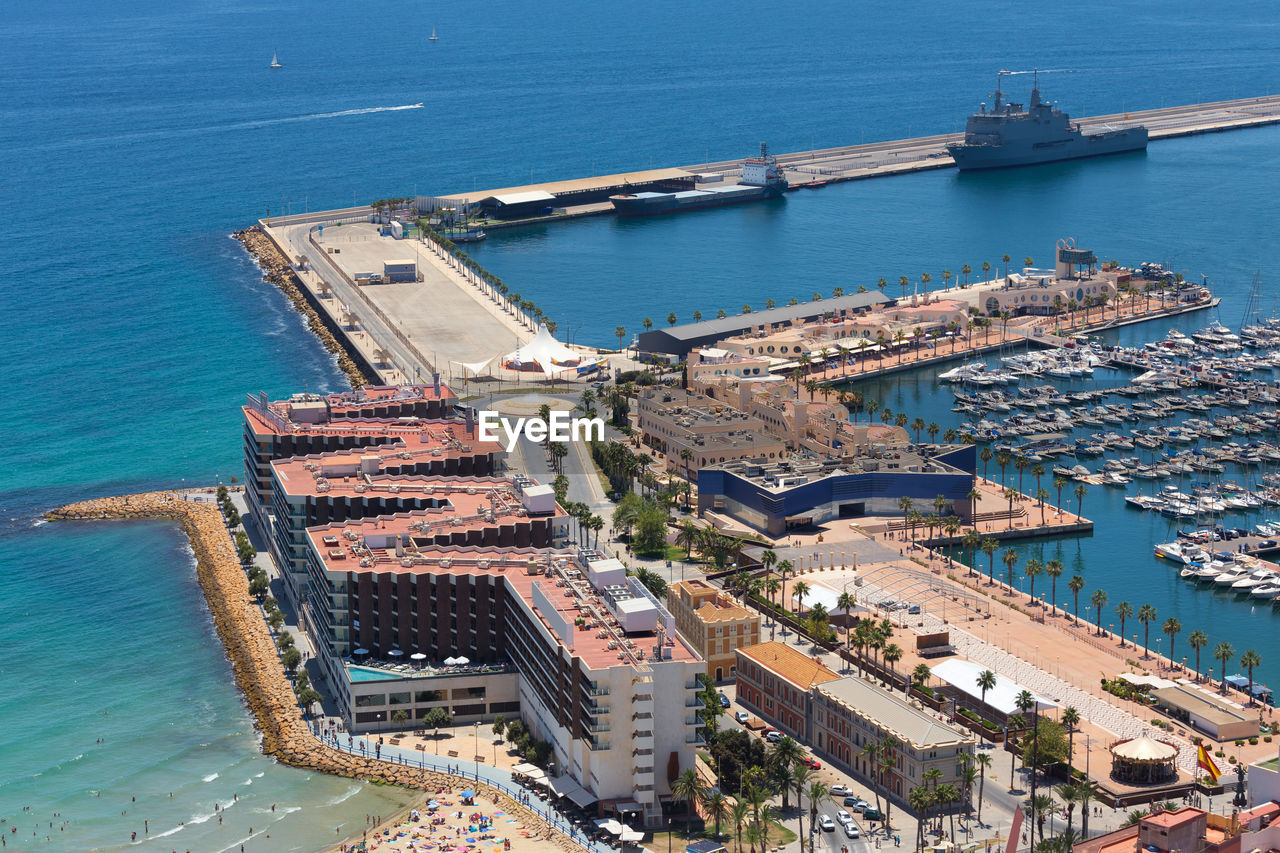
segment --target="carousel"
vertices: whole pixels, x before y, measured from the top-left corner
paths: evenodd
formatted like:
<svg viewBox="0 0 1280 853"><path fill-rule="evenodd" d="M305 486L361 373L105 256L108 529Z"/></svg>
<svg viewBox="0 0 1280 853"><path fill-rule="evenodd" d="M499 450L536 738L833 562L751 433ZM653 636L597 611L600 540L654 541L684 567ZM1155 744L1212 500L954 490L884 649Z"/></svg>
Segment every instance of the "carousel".
<svg viewBox="0 0 1280 853"><path fill-rule="evenodd" d="M1178 748L1172 744L1144 735L1139 737L1116 742L1110 749L1112 760L1112 779L1130 785L1142 785L1163 784L1176 781L1177 777L1176 759L1178 754Z"/></svg>

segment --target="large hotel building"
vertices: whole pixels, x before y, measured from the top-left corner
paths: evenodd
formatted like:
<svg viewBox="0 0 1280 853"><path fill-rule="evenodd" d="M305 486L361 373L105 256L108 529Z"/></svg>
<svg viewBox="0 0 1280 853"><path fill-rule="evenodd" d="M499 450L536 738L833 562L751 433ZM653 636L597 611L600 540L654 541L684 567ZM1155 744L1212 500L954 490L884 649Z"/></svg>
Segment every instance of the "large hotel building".
<svg viewBox="0 0 1280 853"><path fill-rule="evenodd" d="M521 716L536 735L552 744L556 786L584 805L593 802L643 814L647 825L661 822L661 803L679 772L693 767L699 735L698 676L708 665L678 634L672 614L614 558L568 545L568 519L549 486L506 473L501 447L478 440L470 420L448 420L451 392L435 384L270 402L259 395L244 407L247 496L252 518L267 540L303 624L317 644L317 663L351 731L359 732L411 727L434 707L445 707L459 723Z"/></svg>

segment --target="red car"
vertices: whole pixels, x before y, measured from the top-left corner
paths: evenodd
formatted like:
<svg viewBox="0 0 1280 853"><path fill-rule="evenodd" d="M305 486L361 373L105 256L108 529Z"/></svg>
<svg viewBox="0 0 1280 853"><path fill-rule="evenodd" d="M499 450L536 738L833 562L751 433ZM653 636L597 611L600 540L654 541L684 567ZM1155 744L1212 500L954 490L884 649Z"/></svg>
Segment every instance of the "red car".
<svg viewBox="0 0 1280 853"><path fill-rule="evenodd" d="M801 763L815 770L821 769L821 764L811 757L808 757L801 759Z"/></svg>

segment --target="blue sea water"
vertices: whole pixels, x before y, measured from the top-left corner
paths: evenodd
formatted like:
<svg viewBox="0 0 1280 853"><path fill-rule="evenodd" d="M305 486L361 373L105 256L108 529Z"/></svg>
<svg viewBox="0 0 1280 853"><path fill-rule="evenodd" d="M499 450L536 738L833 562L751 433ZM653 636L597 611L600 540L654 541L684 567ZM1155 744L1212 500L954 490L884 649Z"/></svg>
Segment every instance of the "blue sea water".
<svg viewBox="0 0 1280 853"><path fill-rule="evenodd" d="M742 156L764 138L780 151L954 130L990 88L996 67L1071 69L1044 79L1046 94L1077 115L1267 93L1279 82L1270 4L1080 4L981 2L931 8L816 2L792 9L752 0L725 7L691 4L498 3L450 5L127 0L114 3L15 4L0 27L0 192L10 211L0 243L0 360L10 378L0 428L11 445L0 492L0 817L16 825L16 849L119 849L150 820L149 849L231 850L254 831L246 850L314 849L391 806L388 793L275 766L262 757L199 596L183 539L168 525L37 524L40 511L81 497L231 478L239 473L239 404L245 392L339 388L342 375L228 235L263 214L333 207L389 195L447 192ZM936 173L794 193L785 201L632 224L602 219L495 235L476 255L584 341L608 344L619 323L634 332L643 318L712 311L932 271L1010 254L1046 258L1056 238L1072 234L1107 258L1162 260L1217 280L1229 306L1238 305L1254 268L1275 269L1276 129L1153 144L1149 154L986 177ZM1100 547L1081 552L1091 583L1119 586L1150 575L1152 604L1244 645L1253 623L1234 605L1211 611L1152 568ZM1263 678L1280 657L1267 633ZM1102 526L1093 539L1063 545L1087 550L1109 535ZM207 814L233 801L222 828ZM266 70L274 50L286 68Z"/></svg>

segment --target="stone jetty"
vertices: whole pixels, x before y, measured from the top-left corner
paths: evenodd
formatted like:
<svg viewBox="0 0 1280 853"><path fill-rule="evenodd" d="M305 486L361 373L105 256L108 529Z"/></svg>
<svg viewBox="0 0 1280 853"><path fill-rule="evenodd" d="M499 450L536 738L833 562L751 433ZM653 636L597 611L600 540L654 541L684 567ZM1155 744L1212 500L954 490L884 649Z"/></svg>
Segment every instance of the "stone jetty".
<svg viewBox="0 0 1280 853"><path fill-rule="evenodd" d="M295 273L288 260L269 237L257 226L233 232L233 237L244 245L245 249L253 256L263 271L263 279L273 284L285 294L296 310L306 318L309 329L321 342L326 349L336 355L339 367L347 377L354 390L372 383L371 379L364 373L345 347L305 296Z"/></svg>
<svg viewBox="0 0 1280 853"><path fill-rule="evenodd" d="M475 787L502 804L532 830L545 825L541 819L506 795L477 781L350 754L334 748L315 736L304 719L261 610L249 592L247 576L218 506L211 500L188 500L183 492L172 491L102 498L67 505L46 514L48 520L173 520L185 531L196 559L197 574L218 634L233 668L235 680L262 736L262 752L287 765L332 775L422 790L452 789L460 785ZM581 846L559 832L547 829L547 838L567 850L582 851Z"/></svg>

